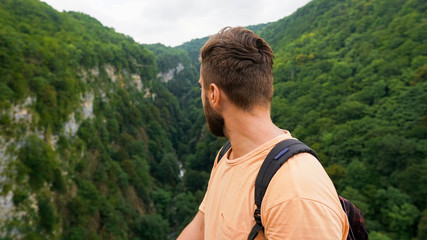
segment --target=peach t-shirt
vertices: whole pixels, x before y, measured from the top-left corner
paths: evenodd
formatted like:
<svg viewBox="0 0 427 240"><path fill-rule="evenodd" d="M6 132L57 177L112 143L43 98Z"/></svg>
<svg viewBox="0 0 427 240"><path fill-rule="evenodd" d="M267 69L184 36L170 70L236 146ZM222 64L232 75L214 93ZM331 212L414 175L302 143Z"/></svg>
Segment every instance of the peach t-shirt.
<svg viewBox="0 0 427 240"><path fill-rule="evenodd" d="M346 239L348 231L348 221L338 199L336 191L332 182L317 159L308 153L303 153L290 158L277 172L270 182L262 202L261 211L261 217L265 233L260 232L256 239ZM208 188L203 201L198 209L204 213L204 239L238 240L247 238L255 222L253 215L256 208L254 201L254 188L256 177L263 161L271 149L280 141L291 138L290 133L286 132L282 135L274 138L243 156L232 160L228 159L230 149L217 165L216 159L210 178Z"/></svg>

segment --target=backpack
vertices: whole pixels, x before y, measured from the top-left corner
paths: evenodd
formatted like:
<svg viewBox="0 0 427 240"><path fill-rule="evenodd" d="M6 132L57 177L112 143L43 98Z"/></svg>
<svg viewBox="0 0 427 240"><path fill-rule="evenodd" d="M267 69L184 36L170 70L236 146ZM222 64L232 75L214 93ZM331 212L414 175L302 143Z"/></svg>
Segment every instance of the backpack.
<svg viewBox="0 0 427 240"><path fill-rule="evenodd" d="M301 153L310 153L319 160L319 158L313 150L303 143L295 139L287 139L277 144L269 153L263 163L258 173L255 183L255 203L257 207L254 213L255 223L248 237L248 240L254 240L260 230L264 230L261 220L261 204L267 188L270 181L279 168L290 158L295 155ZM348 200L338 195L342 207L347 216L349 223L349 231L347 240L368 240L368 235L364 218L362 212L352 203ZM232 146L228 140L227 142L222 148L218 156L218 162Z"/></svg>

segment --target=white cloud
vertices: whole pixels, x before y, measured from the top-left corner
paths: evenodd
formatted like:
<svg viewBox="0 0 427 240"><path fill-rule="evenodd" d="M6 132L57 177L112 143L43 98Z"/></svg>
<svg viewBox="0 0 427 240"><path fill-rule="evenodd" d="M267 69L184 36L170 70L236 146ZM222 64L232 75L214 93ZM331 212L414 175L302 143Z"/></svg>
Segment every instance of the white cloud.
<svg viewBox="0 0 427 240"><path fill-rule="evenodd" d="M130 36L140 43L155 43L159 42L166 45L175 46L190 40L210 35L215 33L225 26L246 26L275 21L289 15L310 1L306 0L297 1L291 0L269 0L257 1L253 0L249 1L241 0L230 1L224 0L155 0L93 0L89 1L85 0L43 0L56 9L60 11L77 11L85 13L97 19L106 26L114 28L118 32L123 33Z"/></svg>

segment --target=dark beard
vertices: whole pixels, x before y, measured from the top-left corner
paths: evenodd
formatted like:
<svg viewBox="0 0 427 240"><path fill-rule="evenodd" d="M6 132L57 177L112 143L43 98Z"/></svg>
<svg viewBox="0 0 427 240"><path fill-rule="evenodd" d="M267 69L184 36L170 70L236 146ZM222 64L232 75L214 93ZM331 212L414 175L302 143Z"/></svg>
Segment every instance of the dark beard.
<svg viewBox="0 0 427 240"><path fill-rule="evenodd" d="M208 124L208 126L212 134L219 137L224 137L224 124L225 126L224 118L219 114L210 106L208 98L207 97L205 98L204 111L205 117Z"/></svg>

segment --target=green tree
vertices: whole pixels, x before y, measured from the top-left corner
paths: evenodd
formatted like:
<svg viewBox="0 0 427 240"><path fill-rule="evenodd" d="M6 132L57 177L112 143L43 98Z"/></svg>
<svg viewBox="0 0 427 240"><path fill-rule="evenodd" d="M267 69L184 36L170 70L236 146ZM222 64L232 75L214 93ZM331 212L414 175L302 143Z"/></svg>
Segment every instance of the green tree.
<svg viewBox="0 0 427 240"><path fill-rule="evenodd" d="M164 219L169 219L170 214L170 210L172 206L172 193L164 190L163 189L159 189L154 192L152 197L156 208L156 212L160 214Z"/></svg>
<svg viewBox="0 0 427 240"><path fill-rule="evenodd" d="M198 208L198 204L194 196L191 192L186 192L188 193L181 193L177 195L175 200L174 203L175 209L176 207L173 217L173 221L174 223L177 227L178 232L182 232L180 231L190 222L197 212Z"/></svg>
<svg viewBox="0 0 427 240"><path fill-rule="evenodd" d="M28 174L29 178L29 184L36 190L40 189L45 183L51 184L55 176L55 172L58 167L58 165L55 154L51 147L38 138L37 136L31 135L26 141L24 146L20 149L19 157L20 161L24 164L24 171Z"/></svg>
<svg viewBox="0 0 427 240"><path fill-rule="evenodd" d="M427 200L423 197L427 195L427 189L422 186L427 186L427 177L425 173L427 172L427 162L420 164L415 164L402 171L395 174L395 180L400 189L404 192L411 196L411 198L417 206L423 209L427 206Z"/></svg>
<svg viewBox="0 0 427 240"><path fill-rule="evenodd" d="M133 227L136 231L137 235L140 239L144 239L163 240L167 239L167 234L169 231L169 227L167 221L164 220L161 216L157 215L143 215L145 216L140 216L135 222Z"/></svg>
<svg viewBox="0 0 427 240"><path fill-rule="evenodd" d="M179 180L179 173L180 171L178 162L175 155L171 153L167 153L169 154L165 154L163 158L160 163L159 163L156 171L156 175L157 179L163 183L173 186L177 184Z"/></svg>
<svg viewBox="0 0 427 240"><path fill-rule="evenodd" d="M380 218L380 222L387 228L388 232L392 233L395 237L403 239L409 239L412 234L411 229L413 229L417 219L419 215L419 210L415 206L411 204L409 196L401 192L397 189L390 186L387 190L383 189L378 190L375 196L375 204L379 210Z"/></svg>
<svg viewBox="0 0 427 240"><path fill-rule="evenodd" d="M58 221L58 218L55 209L51 203L49 198L45 197L43 197L38 200L38 206L39 222L41 227L48 233L52 233L53 230Z"/></svg>
<svg viewBox="0 0 427 240"><path fill-rule="evenodd" d="M184 177L184 185L187 190L193 192L193 193L197 191L198 190L202 190L202 191L206 190L208 181L209 179L209 174L203 171L199 171L189 170L185 172Z"/></svg>

